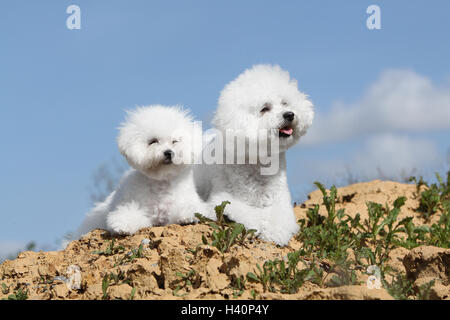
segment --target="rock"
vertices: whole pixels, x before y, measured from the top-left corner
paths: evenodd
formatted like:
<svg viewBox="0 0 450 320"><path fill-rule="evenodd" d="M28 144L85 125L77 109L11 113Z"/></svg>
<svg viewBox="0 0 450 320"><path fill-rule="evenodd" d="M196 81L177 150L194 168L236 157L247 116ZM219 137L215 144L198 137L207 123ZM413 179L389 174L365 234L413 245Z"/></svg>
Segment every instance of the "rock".
<svg viewBox="0 0 450 320"><path fill-rule="evenodd" d="M115 300L113 299L130 300L131 296L131 292L133 288L130 285L126 284L122 284L118 285L115 285L108 288L108 292L110 299Z"/></svg>
<svg viewBox="0 0 450 320"><path fill-rule="evenodd" d="M55 293L56 297L60 298L64 298L68 296L69 292L69 290L66 284L57 284L53 289Z"/></svg>
<svg viewBox="0 0 450 320"><path fill-rule="evenodd" d="M185 249L175 240L170 238L169 239L167 235L162 238L161 244L157 247L160 254L160 261L159 263L161 271L164 275L164 287L174 289L176 288L180 281L180 277L176 276L178 272L184 274L190 271L189 264L185 261L184 254Z"/></svg>
<svg viewBox="0 0 450 320"><path fill-rule="evenodd" d="M224 289L229 285L229 281L227 275L223 273L220 273L219 269L222 264L222 261L218 259L214 258L210 260L209 261L206 267L206 272L207 276L206 281L207 287L211 289L214 292L219 292Z"/></svg>
<svg viewBox="0 0 450 320"><path fill-rule="evenodd" d="M421 286L424 286L434 280L434 285L430 288L429 295L427 298L433 300L450 300L450 286L446 285L445 285L439 280L437 280L433 277L421 277L423 278L418 278L414 283L414 289L418 291Z"/></svg>
<svg viewBox="0 0 450 320"><path fill-rule="evenodd" d="M155 291L159 287L157 279L160 275L160 271L158 267L153 266L151 262L143 259L132 266L126 271L127 278L130 279L134 287L139 288L143 292L151 292Z"/></svg>
<svg viewBox="0 0 450 320"><path fill-rule="evenodd" d="M404 257L403 261L408 277L414 280L425 277L439 279L446 285L448 285L450 280L450 249L446 249L430 246L420 246L412 250Z"/></svg>
<svg viewBox="0 0 450 320"><path fill-rule="evenodd" d="M67 286L69 290L80 290L81 288L81 283L82 279L81 270L79 266L77 265L70 265L67 269L67 275L68 279L67 282Z"/></svg>
<svg viewBox="0 0 450 320"><path fill-rule="evenodd" d="M429 246L422 246L413 249L404 257L403 261L408 277L414 281L414 288L417 292L420 287L434 280L434 286L431 287L430 292L430 299L450 299L450 249L446 249Z"/></svg>
<svg viewBox="0 0 450 320"><path fill-rule="evenodd" d="M352 285L354 286L345 286L334 288L320 289L316 290L311 293L306 295L303 299L310 300L393 300L393 298L386 290L382 288L378 289L370 289L365 286L366 285L360 286Z"/></svg>
<svg viewBox="0 0 450 320"><path fill-rule="evenodd" d="M103 296L102 285L101 283L97 283L87 287L85 294L85 299L92 300L98 300L102 299Z"/></svg>

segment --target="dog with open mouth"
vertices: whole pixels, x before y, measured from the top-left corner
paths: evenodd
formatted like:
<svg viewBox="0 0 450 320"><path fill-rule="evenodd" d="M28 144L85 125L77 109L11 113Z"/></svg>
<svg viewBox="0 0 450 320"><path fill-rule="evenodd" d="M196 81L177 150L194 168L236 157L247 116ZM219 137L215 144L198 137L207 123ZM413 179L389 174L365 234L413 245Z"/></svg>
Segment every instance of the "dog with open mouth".
<svg viewBox="0 0 450 320"><path fill-rule="evenodd" d="M292 236L298 232L298 227L293 210L290 193L288 188L286 166L286 151L297 143L311 125L314 117L313 105L306 95L298 90L297 81L291 78L288 72L275 65L257 65L245 71L226 86L221 93L213 122L214 127L225 137L230 130L238 136L244 136L247 146L256 140L261 141L260 133L265 132L264 139L277 143L278 149L270 156L276 156L279 166L274 174L266 175L261 174L262 162L257 154L258 163L201 165L194 168L194 176L197 189L201 197L213 206L226 200L231 202L225 209L225 213L230 219L243 224L249 229L256 229L261 239L281 245L287 245ZM208 143L213 143L218 139L213 137ZM224 154L230 151L224 148ZM245 160L250 157L246 153Z"/></svg>
<svg viewBox="0 0 450 320"><path fill-rule="evenodd" d="M193 146L197 135L201 141L201 130L191 117L187 111L177 106L152 105L138 108L129 112L126 120L121 126L117 141L119 149L132 168L122 178L116 189L108 196L104 202L99 203L89 212L77 233L78 237L94 229L105 229L115 234L132 234L144 227L158 226L176 223L181 224L191 223L197 221L194 214L198 212L208 217L206 203L202 201L196 191L194 184L192 164L198 153Z"/></svg>

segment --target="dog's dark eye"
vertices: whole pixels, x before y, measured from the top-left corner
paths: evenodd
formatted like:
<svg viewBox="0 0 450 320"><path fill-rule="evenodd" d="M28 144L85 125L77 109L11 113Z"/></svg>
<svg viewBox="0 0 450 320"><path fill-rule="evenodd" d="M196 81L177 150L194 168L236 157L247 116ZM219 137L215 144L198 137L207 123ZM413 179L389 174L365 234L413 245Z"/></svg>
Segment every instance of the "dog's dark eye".
<svg viewBox="0 0 450 320"><path fill-rule="evenodd" d="M175 144L179 142L179 140L174 139L172 142L172 144Z"/></svg>
<svg viewBox="0 0 450 320"><path fill-rule="evenodd" d="M158 143L158 139L154 138L154 139L149 140L148 145L151 145L155 143Z"/></svg>
<svg viewBox="0 0 450 320"><path fill-rule="evenodd" d="M262 113L263 113L267 112L271 110L272 106L270 103L265 103L260 111Z"/></svg>
<svg viewBox="0 0 450 320"><path fill-rule="evenodd" d="M287 106L288 104L288 102L284 100L282 101L281 102L282 107L283 106Z"/></svg>

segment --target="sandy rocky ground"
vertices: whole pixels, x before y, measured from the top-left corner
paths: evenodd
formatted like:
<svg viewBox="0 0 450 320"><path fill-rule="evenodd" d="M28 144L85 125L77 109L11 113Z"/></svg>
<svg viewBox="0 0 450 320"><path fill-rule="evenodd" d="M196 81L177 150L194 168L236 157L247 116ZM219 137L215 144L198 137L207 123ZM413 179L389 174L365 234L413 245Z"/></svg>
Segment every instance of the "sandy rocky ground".
<svg viewBox="0 0 450 320"><path fill-rule="evenodd" d="M28 299L103 299L102 280L105 275L112 273L118 276L117 284L112 280L106 291L109 299L197 299L233 299L234 290L231 286L233 280L254 271L257 263L262 266L267 259L284 259L287 254L300 248L302 244L293 238L287 247L281 248L269 243L254 239L242 246L233 246L229 253L222 254L214 247L202 244L202 236L208 237L213 230L206 224L181 226L175 225L142 229L135 235L115 239L115 246L123 246L125 251L110 255L100 255L94 251L106 250L111 238L104 230L94 230L79 240L71 242L65 250L52 252L21 252L15 260L7 261L0 265L0 281L12 290L8 293L0 292L0 300L19 288L28 289ZM436 283L431 292L431 297L437 299L450 299L450 250L428 246L421 246L410 251L401 247L392 251L389 263L415 281L416 286L435 279ZM423 219L413 210L419 206L415 194L415 185L376 180L371 182L352 185L338 189L339 208L344 208L351 216L359 212L363 219L367 216L366 201L391 204L399 196L406 195L407 201L399 217L414 216L414 223L424 224ZM264 293L261 284L247 282L246 289L238 299L252 299L251 290L255 290L258 299L393 299L385 289L368 289L366 282L368 275L363 271L356 271L362 285L323 288L306 281L297 294ZM309 195L309 200L295 207L296 218L304 218L308 207L322 203L322 196L317 189ZM143 257L130 262L123 258L143 244ZM192 269L196 271L192 279L192 286L184 286L179 273L187 274ZM326 213L325 208L321 207L321 213Z"/></svg>

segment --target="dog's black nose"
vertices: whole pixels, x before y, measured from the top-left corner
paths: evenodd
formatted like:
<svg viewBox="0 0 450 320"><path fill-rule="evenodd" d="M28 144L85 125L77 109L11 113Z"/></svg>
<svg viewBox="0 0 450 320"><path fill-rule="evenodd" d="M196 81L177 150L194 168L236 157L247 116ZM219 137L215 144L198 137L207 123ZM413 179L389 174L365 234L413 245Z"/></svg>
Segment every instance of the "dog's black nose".
<svg viewBox="0 0 450 320"><path fill-rule="evenodd" d="M174 152L171 150L167 150L163 152L165 159L166 160L171 160L174 155Z"/></svg>
<svg viewBox="0 0 450 320"><path fill-rule="evenodd" d="M289 111L290 112L286 112L283 114L283 118L288 121L293 121L295 115L294 113Z"/></svg>

